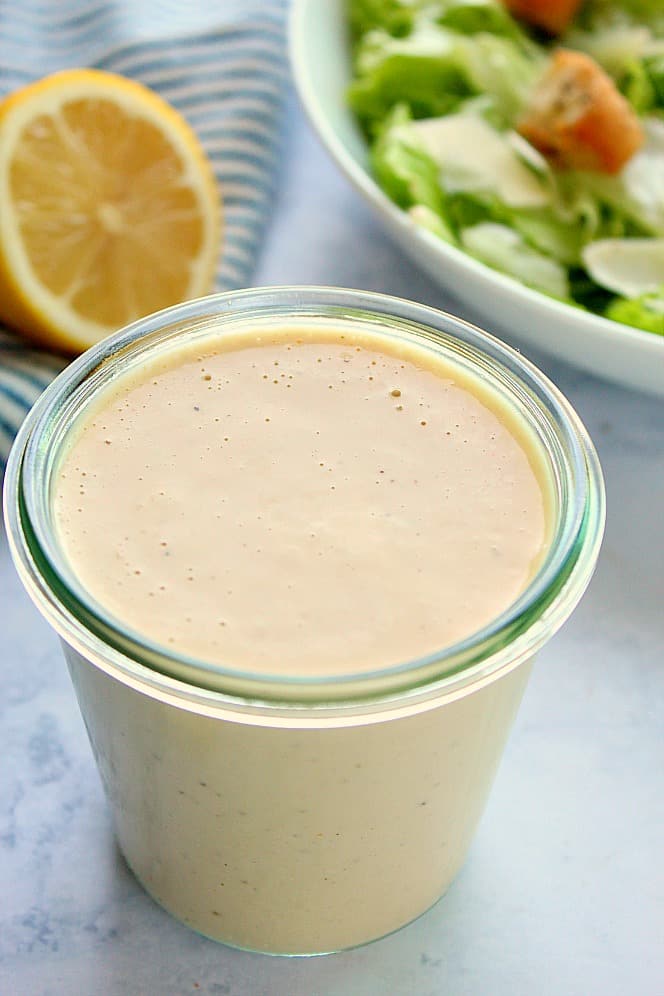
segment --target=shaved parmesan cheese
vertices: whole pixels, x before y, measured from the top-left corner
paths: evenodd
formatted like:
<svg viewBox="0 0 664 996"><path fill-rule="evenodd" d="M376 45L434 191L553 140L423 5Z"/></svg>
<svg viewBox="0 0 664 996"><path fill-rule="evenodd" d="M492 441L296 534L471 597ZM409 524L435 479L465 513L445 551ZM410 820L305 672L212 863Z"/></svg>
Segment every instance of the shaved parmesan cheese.
<svg viewBox="0 0 664 996"><path fill-rule="evenodd" d="M544 178L535 174L523 161L513 143L512 133L499 133L482 118L475 115L461 113L440 118L415 121L408 126L428 154L440 165L444 175L444 185L447 190L492 192L506 204L512 207L539 207L547 205L551 199L551 193Z"/></svg>
<svg viewBox="0 0 664 996"><path fill-rule="evenodd" d="M664 286L664 239L630 239L604 239L587 244L582 253L583 261L591 277L600 285L627 298L634 298L656 291Z"/></svg>

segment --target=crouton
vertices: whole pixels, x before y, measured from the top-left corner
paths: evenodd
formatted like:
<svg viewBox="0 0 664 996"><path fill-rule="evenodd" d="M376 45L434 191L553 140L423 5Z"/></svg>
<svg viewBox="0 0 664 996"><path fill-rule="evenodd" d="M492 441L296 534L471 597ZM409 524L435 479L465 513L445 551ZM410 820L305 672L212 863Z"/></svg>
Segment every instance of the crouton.
<svg viewBox="0 0 664 996"><path fill-rule="evenodd" d="M550 65L534 91L530 103L517 127L520 133L558 168L586 170L611 174L617 173L641 146L644 136L636 113L617 89L613 81L591 57L579 52L560 49L554 53Z"/></svg>
<svg viewBox="0 0 664 996"><path fill-rule="evenodd" d="M505 5L512 14L532 25L541 28L554 35L562 33L570 23L580 5L581 0L504 0Z"/></svg>

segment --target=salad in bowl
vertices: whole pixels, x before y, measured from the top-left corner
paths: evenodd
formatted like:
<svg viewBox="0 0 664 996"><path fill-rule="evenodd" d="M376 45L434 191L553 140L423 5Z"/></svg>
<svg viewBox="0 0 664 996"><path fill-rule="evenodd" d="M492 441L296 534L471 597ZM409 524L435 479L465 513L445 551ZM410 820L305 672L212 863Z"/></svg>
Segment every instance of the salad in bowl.
<svg viewBox="0 0 664 996"><path fill-rule="evenodd" d="M351 81L345 97L369 147L370 170L381 189L421 228L486 265L557 301L649 333L664 335L664 2L657 0L346 0L345 12L351 47Z"/></svg>

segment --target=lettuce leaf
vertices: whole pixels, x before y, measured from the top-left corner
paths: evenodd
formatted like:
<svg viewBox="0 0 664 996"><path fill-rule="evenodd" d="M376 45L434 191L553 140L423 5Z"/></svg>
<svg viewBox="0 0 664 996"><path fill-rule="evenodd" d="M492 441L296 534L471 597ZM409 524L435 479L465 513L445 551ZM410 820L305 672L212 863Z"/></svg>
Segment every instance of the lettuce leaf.
<svg viewBox="0 0 664 996"><path fill-rule="evenodd" d="M515 211L509 219L512 225L525 239L528 243L541 252L568 266L575 265L580 261L582 248L585 241L583 229L578 224L572 225L557 215L553 208L527 211Z"/></svg>
<svg viewBox="0 0 664 996"><path fill-rule="evenodd" d="M617 298L606 308L605 315L612 320L644 330L655 334L664 335L664 285L657 292L641 296L633 299Z"/></svg>
<svg viewBox="0 0 664 996"><path fill-rule="evenodd" d="M401 104L396 106L386 120L382 130L371 150L371 161L374 175L381 187L393 201L403 208L408 209L415 205L423 205L441 218L445 220L445 199L439 180L439 166L421 145L410 128L411 118L407 105Z"/></svg>
<svg viewBox="0 0 664 996"><path fill-rule="evenodd" d="M427 5L427 9L437 22L460 33L472 35L480 32L519 40L522 44L526 44L527 35L507 10L501 0L438 0Z"/></svg>
<svg viewBox="0 0 664 996"><path fill-rule="evenodd" d="M481 33L464 39L461 45L461 63L467 78L477 93L489 95L505 126L511 125L524 108L531 91L546 65L546 58L543 51L532 45L522 45L510 39L490 34Z"/></svg>
<svg viewBox="0 0 664 996"><path fill-rule="evenodd" d="M379 28L398 38L410 33L418 16L422 13L429 20L464 34L483 32L526 40L525 32L510 15L501 0L347 0L346 7L352 36L356 39L371 30Z"/></svg>
<svg viewBox="0 0 664 996"><path fill-rule="evenodd" d="M595 198L603 204L611 220L622 225L622 231L614 225L613 230L605 229L604 234L650 235L664 236L664 121L653 116L642 121L646 139L643 147L627 164L619 175L613 176L597 173L571 173L560 179L562 185ZM632 230L626 227L625 222L629 222Z"/></svg>
<svg viewBox="0 0 664 996"><path fill-rule="evenodd" d="M526 285L556 298L569 299L570 291L566 268L533 248L515 231L510 227L490 222L485 222L463 230L461 234L461 244L471 255L495 269L517 279Z"/></svg>
<svg viewBox="0 0 664 996"><path fill-rule="evenodd" d="M353 40L361 38L367 31L378 28L383 29L393 35L400 36L407 34L411 30L416 13L426 0L368 0L347 0L346 7L348 20Z"/></svg>
<svg viewBox="0 0 664 996"><path fill-rule="evenodd" d="M357 49L355 64L356 75L348 91L350 105L366 129L375 132L396 103L405 103L415 117L433 117L446 114L454 110L463 99L477 92L468 79L461 62L457 35L434 24L424 22L406 38L395 38L381 30L372 31L365 35Z"/></svg>
<svg viewBox="0 0 664 996"><path fill-rule="evenodd" d="M661 0L585 0L576 17L576 25L583 30L592 31L599 31L608 26L630 27L634 25L648 27L655 35L664 36L664 11Z"/></svg>
<svg viewBox="0 0 664 996"><path fill-rule="evenodd" d="M571 47L585 52L598 62L614 79L619 89L640 115L654 110L664 109L664 89L662 75L662 61L664 57L664 39L658 38L651 28L642 23L632 24L611 19L605 24L597 23L589 30L572 29L565 41Z"/></svg>
<svg viewBox="0 0 664 996"><path fill-rule="evenodd" d="M368 132L375 132L394 104L405 102L415 118L440 116L453 112L466 98L489 92L497 114L507 123L519 112L544 63L544 55L530 42L484 32L467 35L431 20L429 8L415 19L412 31L405 37L395 37L383 29L371 30L363 36L355 51L355 77L348 91L349 103Z"/></svg>
<svg viewBox="0 0 664 996"><path fill-rule="evenodd" d="M654 95L652 106L664 111L664 53L645 58L643 62L644 70L646 73Z"/></svg>
<svg viewBox="0 0 664 996"><path fill-rule="evenodd" d="M409 209L408 213L412 220L419 226L429 231L444 241L454 245L457 241L451 229L441 217L428 207L422 204L416 204Z"/></svg>

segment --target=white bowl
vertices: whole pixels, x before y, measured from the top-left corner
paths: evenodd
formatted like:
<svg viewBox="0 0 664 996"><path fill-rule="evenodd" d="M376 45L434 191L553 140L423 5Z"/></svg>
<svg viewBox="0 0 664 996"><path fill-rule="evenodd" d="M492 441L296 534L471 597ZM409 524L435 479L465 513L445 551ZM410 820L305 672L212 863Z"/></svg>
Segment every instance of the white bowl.
<svg viewBox="0 0 664 996"><path fill-rule="evenodd" d="M308 116L323 143L349 180L371 205L400 245L440 284L451 291L492 331L540 349L597 375L628 386L664 396L664 337L634 329L553 300L491 269L419 227L381 191L369 173L367 145L346 102L345 93L351 76L344 0L293 0L290 29L290 54L296 86Z"/></svg>

